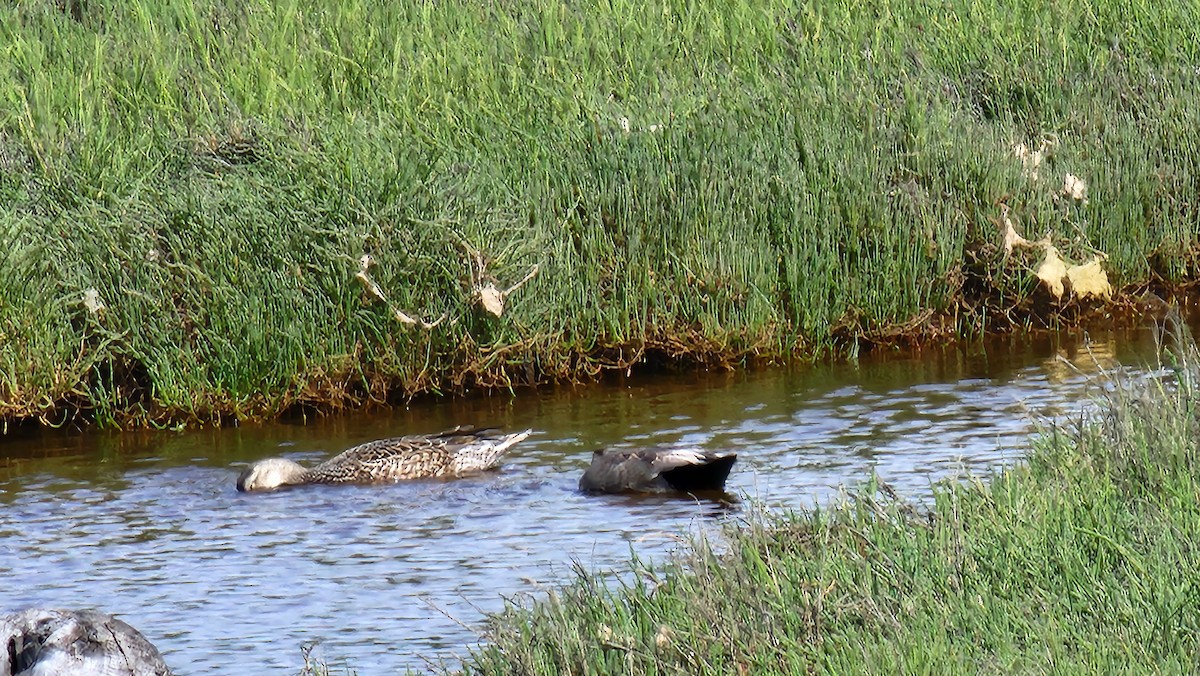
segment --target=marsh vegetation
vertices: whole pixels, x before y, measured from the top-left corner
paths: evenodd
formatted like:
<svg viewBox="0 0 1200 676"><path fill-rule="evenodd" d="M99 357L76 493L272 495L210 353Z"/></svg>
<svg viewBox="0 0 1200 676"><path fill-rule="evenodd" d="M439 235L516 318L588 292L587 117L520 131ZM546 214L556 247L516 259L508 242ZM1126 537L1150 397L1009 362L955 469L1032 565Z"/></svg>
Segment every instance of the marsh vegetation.
<svg viewBox="0 0 1200 676"><path fill-rule="evenodd" d="M1117 290L1192 280L1197 237L1200 82L1195 8L1188 3L1134 8L1118 2L834 3L397 3L378 0L134 0L122 3L30 1L0 7L0 287L0 417L57 424L73 418L112 424L216 423L314 407L329 410L435 392L589 377L649 360L727 364L854 351L898 339L1070 322L1099 301L1063 282L1069 268L1094 262ZM1044 267L1051 246L1063 269Z"/></svg>

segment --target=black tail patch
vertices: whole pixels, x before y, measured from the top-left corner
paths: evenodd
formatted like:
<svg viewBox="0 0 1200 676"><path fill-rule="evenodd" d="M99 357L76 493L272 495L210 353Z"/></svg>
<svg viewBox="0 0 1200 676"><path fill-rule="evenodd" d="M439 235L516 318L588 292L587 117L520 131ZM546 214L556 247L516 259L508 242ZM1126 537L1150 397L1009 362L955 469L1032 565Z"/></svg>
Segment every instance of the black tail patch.
<svg viewBox="0 0 1200 676"><path fill-rule="evenodd" d="M686 465L665 472L661 475L671 488L682 491L722 491L737 457L734 453L726 456L719 457L705 464L699 465Z"/></svg>

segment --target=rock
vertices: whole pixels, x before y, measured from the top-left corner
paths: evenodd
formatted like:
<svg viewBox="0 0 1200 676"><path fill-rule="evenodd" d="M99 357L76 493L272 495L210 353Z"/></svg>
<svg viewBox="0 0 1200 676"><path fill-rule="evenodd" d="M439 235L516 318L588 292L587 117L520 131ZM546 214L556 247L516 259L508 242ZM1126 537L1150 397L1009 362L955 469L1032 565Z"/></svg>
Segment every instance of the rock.
<svg viewBox="0 0 1200 676"><path fill-rule="evenodd" d="M171 672L158 651L139 631L113 616L94 610L70 610L33 608L0 616L0 676L169 676Z"/></svg>

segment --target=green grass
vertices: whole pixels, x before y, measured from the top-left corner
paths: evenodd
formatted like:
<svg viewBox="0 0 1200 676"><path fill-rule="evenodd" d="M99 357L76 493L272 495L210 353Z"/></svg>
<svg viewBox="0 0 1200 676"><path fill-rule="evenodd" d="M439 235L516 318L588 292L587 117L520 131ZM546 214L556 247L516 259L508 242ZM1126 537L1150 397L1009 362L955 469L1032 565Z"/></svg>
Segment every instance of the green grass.
<svg viewBox="0 0 1200 676"><path fill-rule="evenodd" d="M722 361L821 354L836 344L944 319L951 330L982 330L1038 295L1032 254L1003 257L993 222L1003 198L1031 239L1049 234L1074 263L1103 250L1111 279L1121 285L1193 279L1200 189L1200 55L1195 4L1134 5L1116 0L994 3L660 2L397 3L380 0L133 0L125 2L26 0L0 9L0 415L57 421L78 407L100 422L203 422L274 414L293 405L349 406L406 395L592 375L651 354ZM474 288L489 281L504 289L538 265L539 274L513 294L499 319L479 310ZM1040 182L1025 178L1011 148L1057 138ZM1068 171L1089 182L1086 205L1053 197ZM366 253L386 304L354 277ZM399 322L394 308L423 320L447 319L428 331ZM106 307L95 313L82 302L91 289Z"/></svg>
<svg viewBox="0 0 1200 676"><path fill-rule="evenodd" d="M652 566L635 562L625 584L606 583L602 575L581 570L573 584L543 599L514 604L491 620L487 644L464 662L465 673L500 674L627 673L637 674L898 673L1188 673L1200 655L1200 569L1196 535L1200 523L1200 363L1191 347L1185 365L1165 380L1118 383L1096 413L1076 424L1050 428L1039 437L1027 462L987 478L939 484L929 505L916 508L876 481L845 504L809 513L754 515L670 563Z"/></svg>

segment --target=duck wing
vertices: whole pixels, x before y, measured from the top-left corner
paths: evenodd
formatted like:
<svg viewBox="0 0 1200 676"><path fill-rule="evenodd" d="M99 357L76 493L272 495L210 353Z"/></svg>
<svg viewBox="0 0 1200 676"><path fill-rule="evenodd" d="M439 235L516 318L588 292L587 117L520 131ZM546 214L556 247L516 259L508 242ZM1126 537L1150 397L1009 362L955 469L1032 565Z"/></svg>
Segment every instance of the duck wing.
<svg viewBox="0 0 1200 676"><path fill-rule="evenodd" d="M668 448L641 452L641 455L649 461L655 474L661 474L681 467L705 464L710 461L710 455L696 448Z"/></svg>
<svg viewBox="0 0 1200 676"><path fill-rule="evenodd" d="M454 450L469 445L490 441L498 441L508 436L498 428L488 427L480 428L470 425L461 425L432 435L414 435L403 437L404 440L419 444L425 444L441 446Z"/></svg>
<svg viewBox="0 0 1200 676"><path fill-rule="evenodd" d="M503 454L513 445L529 436L532 430L507 435L494 428L479 429L469 426L461 426L432 435L412 435L371 441L352 448L310 470L305 476L311 481L325 483L373 483L456 475L488 469L498 464Z"/></svg>
<svg viewBox="0 0 1200 676"><path fill-rule="evenodd" d="M656 474L651 465L651 458L645 457L644 453L636 451L617 449L602 449L594 452L591 464L580 479L579 486L581 490L588 492L620 492L649 486Z"/></svg>

